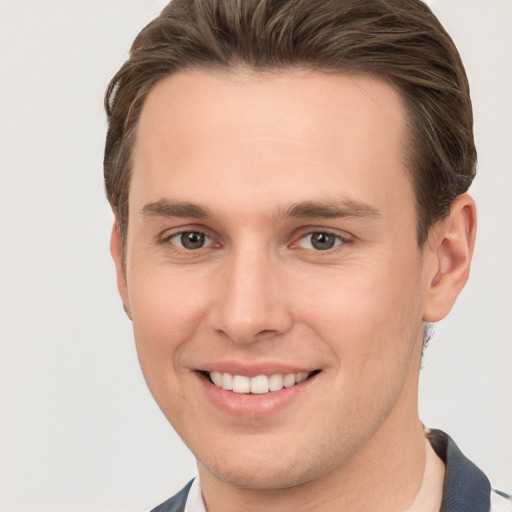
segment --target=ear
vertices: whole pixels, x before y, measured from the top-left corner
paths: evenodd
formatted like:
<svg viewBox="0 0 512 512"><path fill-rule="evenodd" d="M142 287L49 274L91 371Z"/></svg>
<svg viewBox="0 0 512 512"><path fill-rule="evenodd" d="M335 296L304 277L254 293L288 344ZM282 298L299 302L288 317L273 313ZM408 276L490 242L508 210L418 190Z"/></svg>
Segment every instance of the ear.
<svg viewBox="0 0 512 512"><path fill-rule="evenodd" d="M117 221L114 221L110 242L110 251L115 264L117 277L117 285L122 301L124 309L129 318L131 319L131 315L129 305L129 299L125 263L123 257L123 253L120 233Z"/></svg>
<svg viewBox="0 0 512 512"><path fill-rule="evenodd" d="M427 322L436 322L445 317L451 310L459 294L468 280L476 233L476 207L473 198L468 194L462 194L453 201L447 218L432 228L429 237L427 250L431 251L433 259L433 265L429 266L431 274L426 276L428 288L424 304L423 320Z"/></svg>

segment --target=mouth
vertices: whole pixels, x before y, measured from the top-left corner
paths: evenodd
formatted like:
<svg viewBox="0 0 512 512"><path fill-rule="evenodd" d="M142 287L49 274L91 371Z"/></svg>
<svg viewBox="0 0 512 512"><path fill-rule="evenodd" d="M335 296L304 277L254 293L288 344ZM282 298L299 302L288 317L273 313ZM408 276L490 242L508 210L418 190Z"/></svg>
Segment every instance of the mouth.
<svg viewBox="0 0 512 512"><path fill-rule="evenodd" d="M218 388L238 394L255 394L260 395L277 392L285 388L290 388L299 384L311 378L320 372L319 370L309 372L287 373L286 374L278 373L267 375L263 374L252 377L224 372L215 371L207 372L208 371L201 372L207 380Z"/></svg>

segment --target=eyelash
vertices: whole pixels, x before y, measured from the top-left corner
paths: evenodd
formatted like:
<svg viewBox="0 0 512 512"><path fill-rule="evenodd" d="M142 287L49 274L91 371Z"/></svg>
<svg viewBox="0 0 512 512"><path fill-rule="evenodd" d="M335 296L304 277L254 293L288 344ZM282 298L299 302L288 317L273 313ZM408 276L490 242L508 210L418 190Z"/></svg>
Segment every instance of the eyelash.
<svg viewBox="0 0 512 512"><path fill-rule="evenodd" d="M309 245L313 245L312 237L316 235L320 236L321 235L328 238L333 238L334 246L321 249L310 247L301 247L318 253L330 253L336 250L336 248L342 245L349 243L349 240L337 234L327 230L322 230L320 229L318 230L311 231L300 236L297 240L296 244L300 246L300 242L310 237L309 241Z"/></svg>
<svg viewBox="0 0 512 512"><path fill-rule="evenodd" d="M164 244L168 243L175 248L180 251L189 252L194 252L195 250L207 248L215 244L212 238L200 230L186 230L175 233L173 233L165 237L160 242ZM209 240L210 242L207 247L203 245L195 249L186 248L181 243L181 246L174 242L172 240L187 234L190 235L194 234L197 235L205 240Z"/></svg>
<svg viewBox="0 0 512 512"><path fill-rule="evenodd" d="M302 248L306 250L321 254L328 254L333 252L339 247L351 243L350 239L327 230L317 229L319 230L313 230L303 234L299 237L291 244L290 248ZM190 253L203 249L207 249L215 246L215 241L203 231L190 229L171 234L161 239L159 243L172 245L174 250L181 252ZM301 246L300 242L315 235L322 236L334 239L332 247L328 247L321 249L313 247L313 242L310 238L309 243L310 247ZM183 246L183 235L196 235L207 243L203 244L196 248L188 248ZM178 239L179 236L182 242L173 242L173 239ZM216 245L220 248L220 243Z"/></svg>

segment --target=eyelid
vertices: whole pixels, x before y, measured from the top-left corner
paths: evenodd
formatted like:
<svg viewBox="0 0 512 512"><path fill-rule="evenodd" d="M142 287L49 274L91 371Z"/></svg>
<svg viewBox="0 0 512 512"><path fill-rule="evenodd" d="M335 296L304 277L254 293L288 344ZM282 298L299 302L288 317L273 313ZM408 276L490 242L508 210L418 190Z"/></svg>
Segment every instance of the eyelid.
<svg viewBox="0 0 512 512"><path fill-rule="evenodd" d="M212 235L209 229L197 226L181 226L178 228L173 228L166 230L159 235L158 239L158 243L163 245L168 244L172 246L177 250L187 252L193 252L214 247L220 247L223 245L221 241L217 241L215 236ZM301 228L299 232L294 235L292 243L288 246L291 248L301 248L299 242L305 238L319 233L329 235L334 237L339 241L331 248L323 251L319 250L304 248L307 250L312 250L315 252L322 252L327 253L332 252L341 245L351 244L355 238L347 232L340 232L332 228L326 228L309 226ZM205 245L197 249L188 249L182 246L178 243L171 241L185 233L196 233L204 235L205 239Z"/></svg>
<svg viewBox="0 0 512 512"><path fill-rule="evenodd" d="M300 241L309 236L316 234L326 234L334 237L339 241L332 248L323 250L324 251L311 248L304 248L305 250L309 250L320 253L331 253L341 246L353 243L354 237L345 232L341 233L335 229L330 228L312 227L308 227L300 230L300 232L294 237L294 241L291 245L292 248L302 248L299 244Z"/></svg>
<svg viewBox="0 0 512 512"><path fill-rule="evenodd" d="M206 249L216 246L214 245L221 246L211 237L204 228L198 228L191 226L189 227L182 227L166 231L159 236L159 244L170 244L176 251L191 252L196 252L202 249ZM205 245L197 249L188 249L184 247L179 243L171 241L184 234L185 233L195 233L204 235L205 241Z"/></svg>

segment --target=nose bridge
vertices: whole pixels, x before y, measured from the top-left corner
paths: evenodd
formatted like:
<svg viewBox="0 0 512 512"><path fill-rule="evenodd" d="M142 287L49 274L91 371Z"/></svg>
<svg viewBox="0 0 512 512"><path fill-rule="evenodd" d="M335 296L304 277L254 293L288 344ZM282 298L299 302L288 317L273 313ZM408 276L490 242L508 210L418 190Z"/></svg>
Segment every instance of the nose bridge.
<svg viewBox="0 0 512 512"><path fill-rule="evenodd" d="M282 333L289 329L291 325L291 316L284 299L284 290L280 287L279 272L279 262L268 249L260 244L251 243L234 249L224 263L220 294L214 307L212 325L215 329L223 332L237 343L250 343L259 339Z"/></svg>

